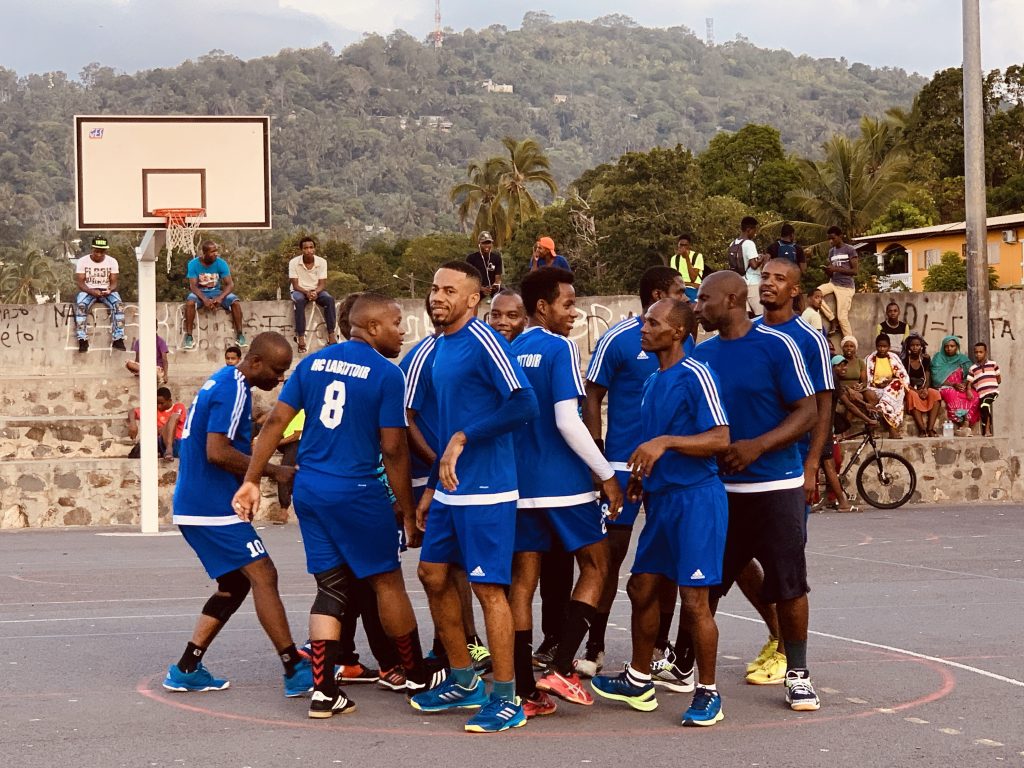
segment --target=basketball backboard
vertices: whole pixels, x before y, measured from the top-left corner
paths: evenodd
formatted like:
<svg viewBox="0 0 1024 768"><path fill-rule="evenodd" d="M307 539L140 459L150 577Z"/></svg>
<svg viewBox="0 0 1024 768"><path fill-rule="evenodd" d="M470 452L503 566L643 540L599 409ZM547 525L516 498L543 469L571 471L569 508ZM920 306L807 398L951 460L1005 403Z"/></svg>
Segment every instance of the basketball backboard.
<svg viewBox="0 0 1024 768"><path fill-rule="evenodd" d="M269 118L264 116L111 116L75 116L76 200L76 223L79 230L140 230L166 227L166 220L152 212L166 208L203 208L207 212L201 226L208 229L271 228Z"/></svg>

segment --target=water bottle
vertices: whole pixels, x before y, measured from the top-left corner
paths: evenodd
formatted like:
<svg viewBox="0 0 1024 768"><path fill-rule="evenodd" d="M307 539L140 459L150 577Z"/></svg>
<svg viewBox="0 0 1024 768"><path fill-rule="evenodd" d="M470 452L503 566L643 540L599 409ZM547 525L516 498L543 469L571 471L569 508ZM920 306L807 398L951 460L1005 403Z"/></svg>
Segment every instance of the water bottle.
<svg viewBox="0 0 1024 768"><path fill-rule="evenodd" d="M943 422L942 431L942 436L945 438L950 438L954 437L954 425L951 420L947 419Z"/></svg>

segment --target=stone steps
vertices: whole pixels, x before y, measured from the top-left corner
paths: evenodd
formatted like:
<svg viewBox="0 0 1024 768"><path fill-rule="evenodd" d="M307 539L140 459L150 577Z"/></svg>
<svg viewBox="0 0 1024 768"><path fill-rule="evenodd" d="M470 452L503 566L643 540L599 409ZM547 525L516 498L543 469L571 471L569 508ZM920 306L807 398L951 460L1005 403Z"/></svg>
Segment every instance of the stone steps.
<svg viewBox="0 0 1024 768"><path fill-rule="evenodd" d="M12 418L0 417L0 460L92 457L97 458L126 457L134 441L129 440L125 415L108 417L100 416L81 416L57 418L35 417Z"/></svg>

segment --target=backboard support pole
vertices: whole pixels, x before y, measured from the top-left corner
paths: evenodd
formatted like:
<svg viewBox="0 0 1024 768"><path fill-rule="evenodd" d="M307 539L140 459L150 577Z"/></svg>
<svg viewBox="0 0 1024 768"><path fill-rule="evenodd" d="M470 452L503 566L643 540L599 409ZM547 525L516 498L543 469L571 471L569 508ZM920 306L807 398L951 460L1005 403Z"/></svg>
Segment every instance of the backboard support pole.
<svg viewBox="0 0 1024 768"><path fill-rule="evenodd" d="M141 244L136 249L138 264L139 346L140 432L141 463L140 468L140 520L141 532L145 534L159 533L159 501L158 496L159 470L156 390L157 386L156 341L156 262L166 240L166 231L150 229L145 232Z"/></svg>

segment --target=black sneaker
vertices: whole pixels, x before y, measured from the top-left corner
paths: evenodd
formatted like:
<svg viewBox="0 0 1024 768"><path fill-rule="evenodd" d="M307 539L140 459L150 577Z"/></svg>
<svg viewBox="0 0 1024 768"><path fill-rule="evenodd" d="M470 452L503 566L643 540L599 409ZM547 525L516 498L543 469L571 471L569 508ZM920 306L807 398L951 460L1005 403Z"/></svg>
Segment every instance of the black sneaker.
<svg viewBox="0 0 1024 768"><path fill-rule="evenodd" d="M80 339L78 342L78 352L83 353L88 352L89 348L89 342L85 339Z"/></svg>
<svg viewBox="0 0 1024 768"><path fill-rule="evenodd" d="M123 339L117 339L112 342L112 349L120 351L126 351L125 343Z"/></svg>
<svg viewBox="0 0 1024 768"><path fill-rule="evenodd" d="M307 717L315 719L324 719L329 718L336 714L345 714L355 711L356 707L355 702L347 698L340 689L337 695L333 700L321 691L313 691Z"/></svg>
<svg viewBox="0 0 1024 768"><path fill-rule="evenodd" d="M532 659L533 667L537 669L546 669L553 663L554 657L557 651L557 639L552 637L546 637L534 653Z"/></svg>

